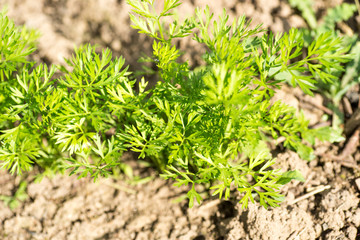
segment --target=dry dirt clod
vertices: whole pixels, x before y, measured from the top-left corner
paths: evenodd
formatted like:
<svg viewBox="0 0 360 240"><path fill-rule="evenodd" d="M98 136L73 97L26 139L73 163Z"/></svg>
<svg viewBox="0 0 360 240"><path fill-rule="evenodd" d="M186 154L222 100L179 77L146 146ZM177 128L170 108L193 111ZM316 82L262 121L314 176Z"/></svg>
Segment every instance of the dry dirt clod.
<svg viewBox="0 0 360 240"><path fill-rule="evenodd" d="M357 235L357 229L353 226L351 226L346 229L346 233L347 237L351 240L355 240Z"/></svg>

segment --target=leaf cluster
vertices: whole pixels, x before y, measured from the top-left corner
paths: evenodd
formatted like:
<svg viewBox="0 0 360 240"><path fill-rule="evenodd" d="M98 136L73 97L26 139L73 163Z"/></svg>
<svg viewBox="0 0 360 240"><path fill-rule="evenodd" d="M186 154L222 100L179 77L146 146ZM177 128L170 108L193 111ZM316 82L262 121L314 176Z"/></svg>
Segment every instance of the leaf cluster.
<svg viewBox="0 0 360 240"><path fill-rule="evenodd" d="M308 122L303 115L297 116L294 109L281 102L270 102L275 92L285 80L289 79L294 86L298 85L307 93L311 95L318 77L324 82L329 82L335 77L327 72L332 64L336 63L340 71L342 63L348 61L348 56L344 54L347 50L340 47L341 39L329 38L327 33L321 35L311 44L305 58L298 60L305 43L302 34L295 29L283 34L264 34L259 25L252 30L244 16L229 24L226 11L216 21L207 7L204 11L197 9L193 18L186 19L183 24L188 24L187 29L193 29L193 38L207 49L204 59L206 64L192 70L187 63L177 60L180 53L170 41L171 37L165 35L154 40L152 58L156 59L161 79L146 102L146 108L138 109L141 114L134 117L132 127L121 135L133 150L140 152L140 157L149 157L166 171L162 177L175 179L177 186L192 184L188 196L192 207L195 198L199 203L202 197L196 191L196 184L210 184L214 194L227 199L232 189L236 189L244 195L240 201L245 208L249 201L256 199L264 206L276 206L281 199L278 190L286 175L271 167L275 163L266 144L267 139L285 137L284 145L298 152L303 159L313 159L312 150L301 140L306 139L313 144L316 135L322 140L338 141L342 139L338 133L328 128L308 129ZM133 22L138 30L151 36L143 25ZM152 22L134 7L139 19ZM154 2L148 2L149 10L154 6ZM336 49L337 53L331 53Z"/></svg>
<svg viewBox="0 0 360 240"><path fill-rule="evenodd" d="M294 86L299 85L306 93L311 94L318 77L324 82L330 82L334 77L328 70L333 63L342 71L341 64L347 60L346 50L339 47L342 40L331 38L324 34L315 39L308 49L307 55L299 60L304 44L303 35L295 28L284 34L264 34L260 27L250 28L250 22L243 16L230 23L226 11L216 20L207 7L204 11L196 8L195 16L180 22L172 11L180 4L180 0L165 0L159 13L154 0L134 0L127 3L134 9L130 16L134 28L153 38L153 55L148 57L157 63L160 80L153 88L148 89L144 77L138 82L132 78L122 58L112 58L110 50L106 49L99 54L94 46L87 45L77 48L72 58L66 60L66 65L57 67L21 61L22 65L3 78L1 87L5 94L0 106L1 121L0 150L1 166L14 174L29 171L34 164L48 170L64 172L66 168L80 177L90 176L96 179L111 174L113 170L119 168L127 175L132 176L131 168L121 161L122 151L131 150L139 153L139 157L150 160L162 173L163 178L176 180L176 186L191 185L188 195L190 207L203 199L196 189L199 184L208 186L218 197L228 199L233 189L242 194L241 202L245 208L249 202L259 201L263 207L277 206L282 199L278 189L292 179L302 180L300 173L293 171L284 173L273 167L276 161L271 155L267 143L271 139L285 138L284 146L296 151L302 158L310 160L313 156L312 149L303 140L313 145L316 137L321 140L338 141L342 137L331 128L309 129L308 122L302 114L297 115L296 110L279 101L273 103L272 98L283 82L289 79ZM204 65L192 69L186 61L180 61L181 52L174 44L174 39L189 36L205 47ZM58 69L63 75L54 77ZM19 41L28 41L20 36ZM25 51L24 56L30 53Z"/></svg>
<svg viewBox="0 0 360 240"><path fill-rule="evenodd" d="M333 122L334 126L335 127L339 128L339 124L343 123L343 117L339 108L340 103L343 97L348 90L355 85L360 83L360 78L358 74L360 70L360 66L359 62L360 56L360 43L357 35L353 34L349 34L343 35L339 30L337 26L353 17L357 10L356 4L343 3L332 8L327 9L327 11L321 22L317 19L311 1L288 0L291 6L299 10L309 26L309 29L301 29L300 31L304 34L305 46L309 46L312 41L325 33L328 39L343 39L337 43L341 48L346 49L351 53L349 54L350 60L340 69L338 65L331 61L329 62L329 66L326 72L332 75L331 84L325 84L321 82L315 85L320 89L322 94L329 99L332 103L331 107L337 115ZM336 53L337 50L333 49L329 54Z"/></svg>
<svg viewBox="0 0 360 240"><path fill-rule="evenodd" d="M106 176L110 173L112 168L120 167L130 174L129 167L119 161L122 151L126 148L112 136L108 136L107 132L122 125L128 102L132 101L134 81L130 81L126 76L130 74L124 66L124 58L112 58L110 50L105 50L100 54L96 53L95 47L87 45L75 50L74 58L66 60L67 66L58 67L64 74L57 79L52 77L56 70L55 65L49 68L42 64L35 66L31 63L23 65L14 77L7 78L3 83L5 91L8 95L2 106L1 111L2 134L0 135L1 145L0 151L1 165L12 173L21 174L22 171L29 171L34 163L43 168L61 172L72 167L70 174L78 173L80 178L89 175L96 179L100 176ZM117 103L117 109L113 108L113 103ZM71 71L66 69L71 67Z"/></svg>

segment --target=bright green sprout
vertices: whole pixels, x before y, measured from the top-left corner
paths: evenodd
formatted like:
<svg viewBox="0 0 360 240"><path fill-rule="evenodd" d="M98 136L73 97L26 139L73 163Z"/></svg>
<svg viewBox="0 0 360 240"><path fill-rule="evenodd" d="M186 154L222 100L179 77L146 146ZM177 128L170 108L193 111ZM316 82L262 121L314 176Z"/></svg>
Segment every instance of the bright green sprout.
<svg viewBox="0 0 360 240"><path fill-rule="evenodd" d="M295 28L284 34L264 34L259 25L252 29L244 16L229 24L226 10L216 21L208 8L204 10L196 9L194 17L179 21L172 11L180 4L180 0L165 0L160 11L156 12L158 1L146 1L135 0L127 2L134 9L130 16L134 28L153 38L153 55L147 58L157 64L159 81L153 88L147 88L147 83L143 78L138 83L124 65L124 58L112 58L110 50L103 50L100 55L93 46L87 45L77 48L71 59L67 59L65 66L58 67L64 75L55 78L56 67L49 67L26 62L25 58L20 61L3 63L16 67L10 72L2 74L0 106L1 143L0 148L1 166L13 173L28 171L35 165L44 169L44 174L51 172L63 172L67 169L81 177L90 176L94 178L106 177L118 168L131 177L131 169L120 160L124 151L131 150L139 153L139 157L151 161L165 179L174 178L176 186L191 185L188 195L190 208L195 200L200 203L203 197L196 190L198 185L204 185L221 198L228 199L235 190L242 195L240 202L246 208L248 203L257 201L264 207L277 207L283 198L279 191L280 187L292 179L303 180L301 174L295 170L284 173L272 166L277 162L270 153L267 143L270 139L285 138L284 146L295 151L304 159L314 159L313 150L304 141L314 145L315 137L332 142L343 140L338 132L330 128L309 129L307 120L293 108L279 101L271 102L276 90L287 80L311 95L318 79L328 84L335 78L328 70L334 63L340 71L343 62L348 61L347 50L341 46L341 40L326 33L320 35L310 44L304 58L299 59L304 50L304 37ZM181 53L175 46L174 41L190 36L205 48L204 64L193 69L187 62L180 61ZM2 14L1 25L13 26ZM32 51L24 50L21 56L27 56ZM11 42L1 30L4 41ZM20 42L27 39L19 37Z"/></svg>

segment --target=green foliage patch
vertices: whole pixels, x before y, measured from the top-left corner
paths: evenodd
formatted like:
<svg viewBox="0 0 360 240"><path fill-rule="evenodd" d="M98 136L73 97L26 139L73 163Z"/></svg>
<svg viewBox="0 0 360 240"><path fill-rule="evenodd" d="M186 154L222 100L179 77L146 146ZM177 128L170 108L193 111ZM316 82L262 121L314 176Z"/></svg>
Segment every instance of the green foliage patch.
<svg viewBox="0 0 360 240"><path fill-rule="evenodd" d="M267 141L285 137L284 146L295 151L304 159L311 160L314 156L310 144L314 144L315 137L325 141L338 141L342 139L338 132L328 127L309 130L308 122L302 113L280 101L273 102L272 98L283 82L289 80L293 86L300 86L304 92L311 94L319 80L327 84L336 77L329 70L335 67L338 71L343 71L342 63L349 61L348 48L343 47L341 39L327 33L319 34L308 47L305 57L300 59L305 43L302 33L295 29L283 34L266 34L260 27L250 28L250 22L243 16L230 23L226 11L216 20L208 9L196 9L194 17L179 21L172 11L180 4L180 0L165 0L162 10L158 13L153 0L132 0L127 3L134 9L130 16L133 28L153 38L153 54L147 58L156 63L160 80L153 88L148 88L144 78L137 82L125 66L123 58L112 58L111 51L107 49L98 54L94 46L87 45L77 48L71 59L66 59L66 65L58 67L26 62L24 57L31 53L32 49L16 47L12 40L16 39L24 46L30 45L26 37L21 37L15 27L11 30L20 37L11 39L7 30L14 24L2 13L0 17L1 32L2 40L0 70L2 74L0 108L0 153L1 167L19 175L37 165L44 169L44 174L69 170L80 177L90 176L94 178L105 177L117 168L131 176L131 168L121 161L123 151L131 150L139 153L139 158L145 158L158 168L165 179L174 179L177 186L191 185L188 195L190 207L202 200L196 186L205 185L221 198L229 199L232 189L242 194L240 202L244 208L251 202L257 201L264 207L276 207L283 198L279 193L280 187L292 179L304 180L298 171L283 172L272 167L277 160L270 153ZM181 53L172 40L192 36L195 41L204 46L206 52L203 57L205 64L192 69L187 62L180 60ZM55 79L54 74L59 69L63 75ZM115 134L108 133L115 129Z"/></svg>
<svg viewBox="0 0 360 240"><path fill-rule="evenodd" d="M309 28L299 30L304 34L305 46L309 46L314 40L324 33L328 35L328 37L333 39L338 38L342 38L341 45L349 48L350 56L351 60L344 64L343 68L339 69L335 62L330 61L328 70L326 71L332 75L331 84L325 84L320 81L316 84L320 91L331 103L329 106L334 111L335 115L333 119L333 126L339 129L344 117L339 109L341 101L345 94L355 85L360 83L360 78L359 74L360 70L360 42L358 36L355 34L350 35L341 33L337 26L338 23L343 23L353 17L356 12L360 11L355 4L343 3L338 5L333 8L329 8L321 21L317 20L312 4L312 0L288 0L291 6L298 9L308 24ZM331 50L334 54L338 49L333 49ZM318 81L321 76L316 76Z"/></svg>

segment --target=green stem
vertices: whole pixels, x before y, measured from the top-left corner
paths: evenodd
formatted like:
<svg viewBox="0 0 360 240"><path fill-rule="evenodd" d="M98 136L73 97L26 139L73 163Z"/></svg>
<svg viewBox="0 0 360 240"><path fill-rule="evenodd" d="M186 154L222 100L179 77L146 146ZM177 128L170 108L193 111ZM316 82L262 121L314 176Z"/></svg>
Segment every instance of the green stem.
<svg viewBox="0 0 360 240"><path fill-rule="evenodd" d="M152 9L154 13L154 18L156 15L156 22L159 29L160 34L161 38L161 39L164 43L165 41L164 37L163 32L160 21L161 16L158 16L156 12L156 10L154 6L154 4L151 4Z"/></svg>
<svg viewBox="0 0 360 240"><path fill-rule="evenodd" d="M161 37L164 43L165 42L166 42L165 38L164 37L162 27L160 21L160 15L157 19L157 23Z"/></svg>

